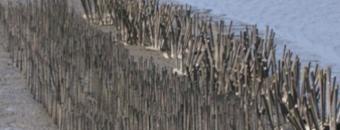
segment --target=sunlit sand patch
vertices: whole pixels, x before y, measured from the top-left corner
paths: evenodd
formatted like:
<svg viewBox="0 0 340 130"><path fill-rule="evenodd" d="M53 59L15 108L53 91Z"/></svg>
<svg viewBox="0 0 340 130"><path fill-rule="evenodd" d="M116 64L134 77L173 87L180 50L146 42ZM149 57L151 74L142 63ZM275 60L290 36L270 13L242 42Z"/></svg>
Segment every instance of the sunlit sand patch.
<svg viewBox="0 0 340 130"><path fill-rule="evenodd" d="M160 48L156 47L155 47L149 46L151 47L146 47L147 51L148 50L160 51Z"/></svg>
<svg viewBox="0 0 340 130"><path fill-rule="evenodd" d="M188 75L184 72L182 72L184 71L177 68L174 68L173 70L173 74L176 74L180 76L185 76Z"/></svg>
<svg viewBox="0 0 340 130"><path fill-rule="evenodd" d="M164 52L163 55L164 58L169 59L169 57L168 53Z"/></svg>

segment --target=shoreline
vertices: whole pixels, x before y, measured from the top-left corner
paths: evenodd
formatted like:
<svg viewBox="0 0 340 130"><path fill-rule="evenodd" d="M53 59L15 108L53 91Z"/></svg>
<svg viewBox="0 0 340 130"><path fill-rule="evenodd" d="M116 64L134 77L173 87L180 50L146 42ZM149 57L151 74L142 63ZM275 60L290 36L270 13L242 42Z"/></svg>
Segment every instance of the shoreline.
<svg viewBox="0 0 340 130"><path fill-rule="evenodd" d="M211 10L214 15L225 15L227 19L233 19L240 22L245 23L252 23L250 24L256 23L261 25L259 27L260 31L265 31L265 21L271 28L272 26L276 34L276 43L278 48L277 51L277 57L281 57L284 45L286 45L294 54L299 56L304 65L307 65L310 61L314 67L317 63L318 65L325 68L327 67L331 67L333 71L333 76L340 76L340 65L339 61L328 59L324 59L328 53L332 53L333 50L329 50L330 47L333 47L334 50L336 45L332 45L324 43L318 43L321 44L326 44L325 46L331 46L322 51L322 53L312 51L316 48L323 45L312 46L316 43L312 43L311 41L307 44L308 41L302 42L298 40L302 38L292 39L287 36L289 33L276 28L279 25L270 26L270 17L268 18L268 14L260 15L260 13L258 17L262 17L267 18L261 22L259 18L258 19L251 13L247 16L251 17L246 20L246 15L244 15L246 11L242 12L242 9L254 9L254 14L258 13L260 8L254 8L256 4L252 7L246 8L243 6L238 9L243 17L236 18L228 14L228 9L221 8L226 2L221 1L217 5L218 1L212 1L208 2L205 0L201 0L194 2L190 0L178 1L180 0L165 0L168 1L174 1L179 3L192 5L194 7L199 9L203 8ZM300 36L304 33L303 30L298 30L302 32L296 32L290 35L298 34L302 34L298 36ZM267 6L262 4L266 2L260 2L258 7ZM205 6L203 7L203 4L197 4L197 2L206 2ZM330 55L330 57L339 57L338 53L333 55ZM234 7L234 5L225 5L225 8L228 8L229 6ZM289 28L293 28L297 23L291 23L293 26ZM272 11L276 11L275 8L268 12ZM336 41L340 41L337 39L332 39ZM324 28L323 27L314 27L317 28ZM330 4L330 1L325 2ZM234 10L234 12L229 12L236 14ZM242 3L241 1L236 3ZM334 3L335 5L340 3ZM255 19L252 22L251 19ZM280 22L276 22L277 25ZM279 0L275 2L280 2ZM315 2L314 0L310 2ZM283 17L282 15L278 17ZM309 4L313 5L312 3ZM339 49L336 50L340 51ZM336 81L339 82L340 84L340 81ZM314 19L309 19L312 20Z"/></svg>

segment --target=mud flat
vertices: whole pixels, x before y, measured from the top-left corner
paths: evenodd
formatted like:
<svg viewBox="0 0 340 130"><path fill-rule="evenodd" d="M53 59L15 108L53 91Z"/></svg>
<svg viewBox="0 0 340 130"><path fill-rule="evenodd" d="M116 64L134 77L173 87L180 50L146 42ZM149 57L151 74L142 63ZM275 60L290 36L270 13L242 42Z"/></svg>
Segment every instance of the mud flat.
<svg viewBox="0 0 340 130"><path fill-rule="evenodd" d="M0 86L0 130L58 130L50 118L47 114L46 110L37 102L33 98L26 86L26 83L20 72L13 65L9 57L9 54L3 49L3 45L6 40L4 37L2 25L0 25Z"/></svg>

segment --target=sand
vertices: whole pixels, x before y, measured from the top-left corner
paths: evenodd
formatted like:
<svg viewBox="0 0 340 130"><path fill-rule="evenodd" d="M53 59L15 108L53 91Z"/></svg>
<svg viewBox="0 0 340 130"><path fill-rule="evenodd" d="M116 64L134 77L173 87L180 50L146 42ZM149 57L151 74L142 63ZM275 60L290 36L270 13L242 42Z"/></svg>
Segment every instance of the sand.
<svg viewBox="0 0 340 130"><path fill-rule="evenodd" d="M7 42L6 37L4 33L3 25L0 24L0 130L57 130L57 128L54 124L52 120L48 115L45 109L37 102L33 98L33 97L29 91L27 84L23 76L20 72L12 63L8 53L4 49L3 45Z"/></svg>

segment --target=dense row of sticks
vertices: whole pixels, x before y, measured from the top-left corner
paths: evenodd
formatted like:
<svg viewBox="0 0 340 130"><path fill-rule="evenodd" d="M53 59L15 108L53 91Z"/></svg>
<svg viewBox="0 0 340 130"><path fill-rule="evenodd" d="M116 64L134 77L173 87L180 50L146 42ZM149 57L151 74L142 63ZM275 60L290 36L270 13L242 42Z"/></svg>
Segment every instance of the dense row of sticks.
<svg viewBox="0 0 340 130"><path fill-rule="evenodd" d="M309 65L302 67L298 57L293 58L293 53L285 49L282 57L277 60L275 54L274 33L268 29L264 37L260 37L259 33L255 26L246 26L237 37L232 29L233 25L226 26L224 21L216 22L207 16L192 12L191 7L172 4L161 4L156 0L82 0L86 14L86 18L101 18L108 14L112 19L108 22L116 27L116 33L114 37L93 27L67 8L67 2L63 0L43 0L16 6L0 7L1 20L8 35L9 43L5 45L15 64L25 75L35 99L42 103L58 125L61 130L94 130L111 129L170 130L253 129L287 129L292 128L306 130L312 129L321 130L327 129L336 130L339 117L338 85L335 78L331 76L331 68L325 69L317 67L313 68ZM134 59L124 47L115 41L121 41L130 45L144 46L165 52L171 57L179 60L178 71L186 76L179 76L171 71L155 64L152 59ZM99 23L93 19L89 23L94 24Z"/></svg>
<svg viewBox="0 0 340 130"><path fill-rule="evenodd" d="M292 93L295 100L302 98L300 102L306 101L306 96L313 98L315 107L321 107L309 112L314 111L314 117L310 115L303 118L314 119L308 123L315 126L305 125L307 119L297 119L292 119L288 120L297 127L315 127L317 120L312 118L317 118L319 113L322 113L320 118L325 122L324 116L334 116L334 122L338 112L337 89L339 88L335 84L335 78L331 77L331 70L318 70L317 66L314 72L310 72L310 65L305 69L300 69L300 63L298 58L292 59L292 52L284 52L284 57L277 63L275 56L274 34L268 30L264 38L259 38L259 34L256 27L245 26L245 31L241 31L239 39L235 38L231 24L227 27L223 21L219 22L212 21L210 17L199 13L195 13L190 6L164 3L160 4L159 0L82 0L83 6L87 16L101 16L104 14L111 16L111 20L119 30L124 30L120 33L122 36L121 40L133 45L150 46L165 53L178 60L177 72L184 73L189 73L189 79L196 72L204 71L211 76L216 84L218 92L229 92L231 86L235 86L232 80L240 80L236 85L236 95L241 94L243 86L252 86L256 88L256 82L251 83L251 76L260 75L260 84L262 84L266 78L270 78L274 82L270 89L279 82L279 88L287 91L285 95L278 91L273 93L278 95L278 98L285 99L282 104L286 104L288 108L283 108L288 110L293 108L298 101L287 101L290 93ZM245 91L252 95L256 95L257 89L251 89ZM303 94L310 89L316 92L307 92L313 95ZM317 94L322 95L323 99L317 99ZM101 17L91 20L99 22ZM241 79L232 79L237 76ZM327 106L325 109L320 106ZM93 7L97 7L92 9L87 7ZM309 101L306 105L311 105ZM285 66L288 69L284 70ZM301 76L306 79L300 78Z"/></svg>

